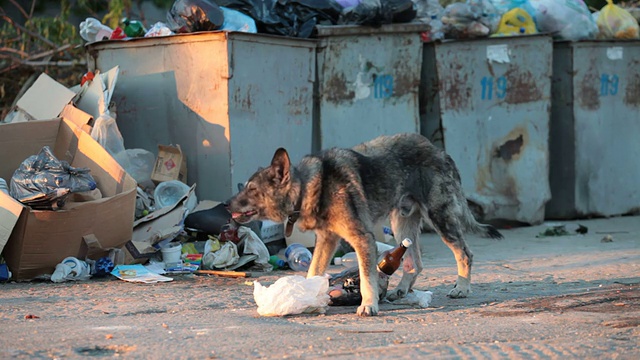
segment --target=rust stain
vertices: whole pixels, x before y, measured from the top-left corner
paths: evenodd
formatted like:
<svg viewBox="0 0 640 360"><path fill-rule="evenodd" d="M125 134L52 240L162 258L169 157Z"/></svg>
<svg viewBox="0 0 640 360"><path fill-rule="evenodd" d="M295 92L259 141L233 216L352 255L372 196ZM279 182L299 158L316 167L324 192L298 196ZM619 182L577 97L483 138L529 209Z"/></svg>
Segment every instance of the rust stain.
<svg viewBox="0 0 640 360"><path fill-rule="evenodd" d="M599 76L597 72L592 65L583 78L578 87L576 97L580 106L585 109L593 111L599 109L600 105L599 92L599 85L600 83Z"/></svg>
<svg viewBox="0 0 640 360"><path fill-rule="evenodd" d="M394 73L393 96L397 98L409 94L417 94L420 84L420 70L413 69L411 64L405 61L398 61L393 64Z"/></svg>
<svg viewBox="0 0 640 360"><path fill-rule="evenodd" d="M630 107L636 107L640 108L640 74L634 74L634 77L629 77L625 91L624 99L624 103Z"/></svg>
<svg viewBox="0 0 640 360"><path fill-rule="evenodd" d="M296 87L293 92L295 95L287 101L287 106L289 114L297 117L301 115L309 113L308 102L308 88L298 88ZM296 124L300 125L300 121L297 121Z"/></svg>
<svg viewBox="0 0 640 360"><path fill-rule="evenodd" d="M328 101L337 104L341 103L344 101L350 101L355 98L355 93L353 90L349 90L347 81L346 81L344 73L339 73L331 76L326 83L323 96L325 96Z"/></svg>
<svg viewBox="0 0 640 360"><path fill-rule="evenodd" d="M511 104L516 104L532 102L542 99L542 93L538 87L535 77L528 71L519 71L519 69L512 68L505 73L505 76L507 80L508 90L505 98L505 102Z"/></svg>
<svg viewBox="0 0 640 360"><path fill-rule="evenodd" d="M445 77L440 82L440 89L444 90L444 106L446 110L458 110L469 109L471 106L472 93L471 88L469 85L467 72L462 71L463 67L461 64L453 63L449 63L451 77Z"/></svg>

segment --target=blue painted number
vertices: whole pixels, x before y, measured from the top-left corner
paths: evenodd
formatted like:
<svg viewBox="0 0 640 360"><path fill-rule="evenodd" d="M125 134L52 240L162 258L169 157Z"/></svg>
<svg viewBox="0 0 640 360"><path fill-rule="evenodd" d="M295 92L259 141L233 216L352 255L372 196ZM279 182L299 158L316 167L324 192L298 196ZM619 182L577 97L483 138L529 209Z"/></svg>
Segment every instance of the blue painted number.
<svg viewBox="0 0 640 360"><path fill-rule="evenodd" d="M481 81L482 90L481 95L482 100L492 100L494 96L499 99L505 99L507 92L507 81L506 77L502 76L495 79L491 77L484 76ZM495 84L495 90L494 87L494 82Z"/></svg>
<svg viewBox="0 0 640 360"><path fill-rule="evenodd" d="M390 75L379 75L375 77L374 84L374 97L379 99L382 98L390 98L393 93L393 77Z"/></svg>
<svg viewBox="0 0 640 360"><path fill-rule="evenodd" d="M601 74L601 87L600 96L615 96L618 92L618 88L619 80L618 76L614 74L615 75Z"/></svg>

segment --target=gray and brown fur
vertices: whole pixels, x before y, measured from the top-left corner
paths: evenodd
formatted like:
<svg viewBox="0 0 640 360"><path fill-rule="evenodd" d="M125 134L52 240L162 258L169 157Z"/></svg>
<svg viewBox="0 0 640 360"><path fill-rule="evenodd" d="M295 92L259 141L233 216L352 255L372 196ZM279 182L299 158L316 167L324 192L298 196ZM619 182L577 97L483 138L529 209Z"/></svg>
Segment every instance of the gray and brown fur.
<svg viewBox="0 0 640 360"><path fill-rule="evenodd" d="M278 222L285 222L289 216L299 211L298 227L302 230L314 230L316 234L316 245L307 277L324 274L342 237L357 253L361 283L362 302L356 313L362 316L376 315L378 311L378 289L376 271L376 248L373 228L388 216L397 241L407 238L418 240L423 222L433 228L452 251L457 262L458 274L456 284L448 295L453 298L466 297L470 291L470 273L473 256L465 242L463 233L468 230L488 237L501 238L501 234L491 226L478 223L470 212L461 185L459 173L452 159L419 134L398 134L391 136L382 136L349 149L332 148L315 155L308 155L296 166L291 165L287 151L281 148L277 150L269 167L257 171L248 181L243 190L229 200L227 207L236 221L243 223L259 219L268 219ZM392 300L406 296L423 268L418 241L414 242L403 259L403 274L398 286L386 295Z"/></svg>

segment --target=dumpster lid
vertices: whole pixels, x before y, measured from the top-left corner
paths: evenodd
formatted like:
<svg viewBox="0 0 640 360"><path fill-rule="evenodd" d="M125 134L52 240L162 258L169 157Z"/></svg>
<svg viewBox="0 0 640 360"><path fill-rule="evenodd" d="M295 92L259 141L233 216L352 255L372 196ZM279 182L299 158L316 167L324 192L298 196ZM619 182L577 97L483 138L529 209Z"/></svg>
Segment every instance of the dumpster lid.
<svg viewBox="0 0 640 360"><path fill-rule="evenodd" d="M318 25L316 27L317 33L317 37L353 35L370 35L396 33L418 33L427 31L430 29L429 25L425 23L414 22L412 23L399 23L383 25L379 27L375 27L356 25L332 25L328 26Z"/></svg>

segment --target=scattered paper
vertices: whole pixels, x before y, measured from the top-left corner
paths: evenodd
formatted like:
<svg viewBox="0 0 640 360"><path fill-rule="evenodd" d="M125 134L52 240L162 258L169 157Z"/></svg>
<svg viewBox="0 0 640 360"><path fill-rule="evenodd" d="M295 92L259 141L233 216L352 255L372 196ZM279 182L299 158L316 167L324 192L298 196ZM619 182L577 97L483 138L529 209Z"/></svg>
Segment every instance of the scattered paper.
<svg viewBox="0 0 640 360"><path fill-rule="evenodd" d="M135 265L117 265L111 273L113 275L122 280L130 282L152 283L172 281L174 279L167 277L151 272L139 263Z"/></svg>

